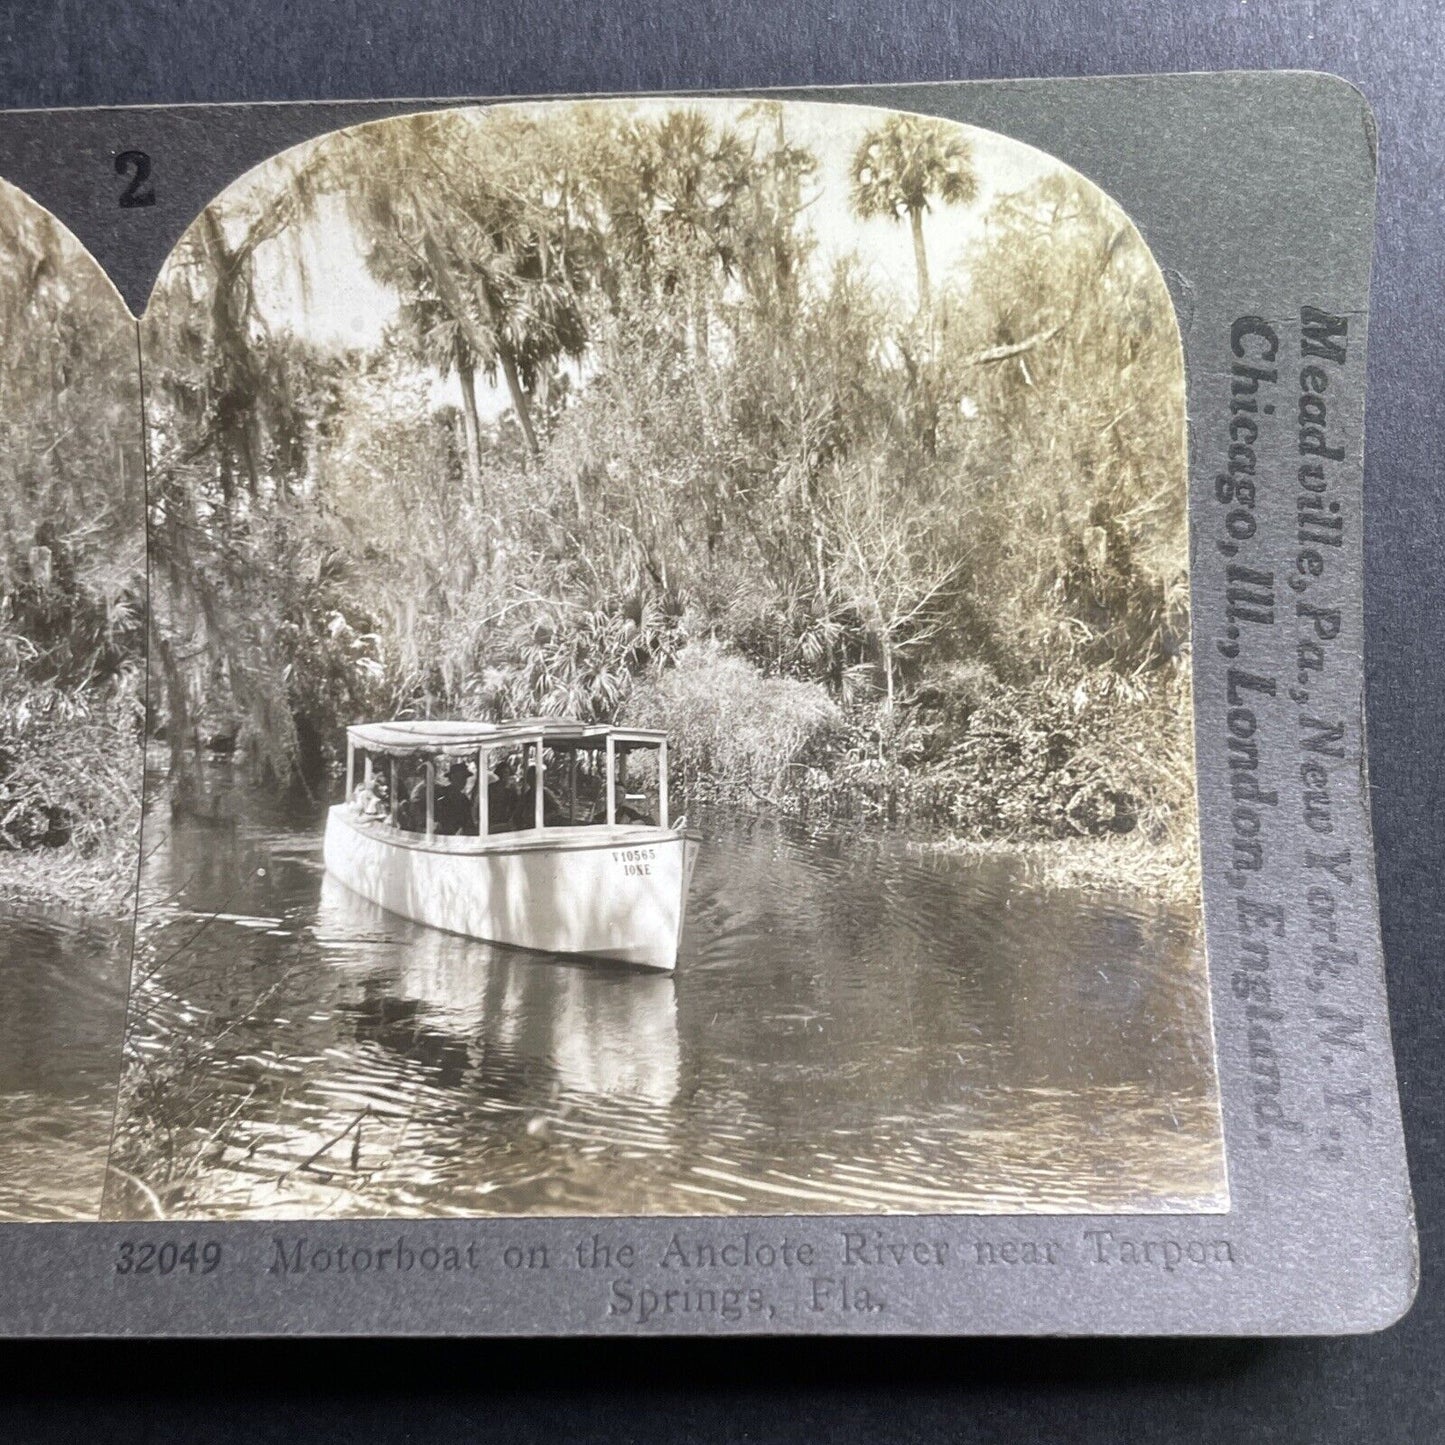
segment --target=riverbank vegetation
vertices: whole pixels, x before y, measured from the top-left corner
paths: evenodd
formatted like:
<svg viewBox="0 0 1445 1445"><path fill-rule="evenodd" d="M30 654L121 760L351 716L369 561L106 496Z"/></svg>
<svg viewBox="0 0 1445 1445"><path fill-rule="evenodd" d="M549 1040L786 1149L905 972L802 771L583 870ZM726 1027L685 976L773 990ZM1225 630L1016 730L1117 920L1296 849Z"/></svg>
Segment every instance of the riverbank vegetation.
<svg viewBox="0 0 1445 1445"><path fill-rule="evenodd" d="M4 364L0 368L0 899L94 912L123 912L136 882L141 783L145 622L144 497L135 325L92 258L48 214L11 188L0 185L0 334L4 339Z"/></svg>
<svg viewBox="0 0 1445 1445"><path fill-rule="evenodd" d="M1194 867L1182 357L1168 293L1142 241L1119 209L1086 181L1035 156L1001 169L999 140L923 118L840 108L820 131L776 103L655 104L431 113L341 132L269 163L203 213L176 248L143 325L151 454L151 726L169 741L175 805L191 806L205 747L236 754L269 786L326 789L346 723L368 716L497 717L546 713L667 726L689 790L812 817L876 819L983 847L1092 841L1122 858L1162 857L1175 875ZM374 298L375 335L335 314L347 289Z"/></svg>

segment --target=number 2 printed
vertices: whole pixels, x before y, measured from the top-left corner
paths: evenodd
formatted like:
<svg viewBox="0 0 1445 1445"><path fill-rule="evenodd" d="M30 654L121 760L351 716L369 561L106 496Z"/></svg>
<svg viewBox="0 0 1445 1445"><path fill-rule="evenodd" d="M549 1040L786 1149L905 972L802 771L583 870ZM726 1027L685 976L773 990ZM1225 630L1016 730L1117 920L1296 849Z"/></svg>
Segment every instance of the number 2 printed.
<svg viewBox="0 0 1445 1445"><path fill-rule="evenodd" d="M152 163L148 153L138 150L127 150L117 154L113 163L117 175L130 175L129 183L118 199L121 208L131 208L155 205L156 197L154 191L147 183L151 174Z"/></svg>

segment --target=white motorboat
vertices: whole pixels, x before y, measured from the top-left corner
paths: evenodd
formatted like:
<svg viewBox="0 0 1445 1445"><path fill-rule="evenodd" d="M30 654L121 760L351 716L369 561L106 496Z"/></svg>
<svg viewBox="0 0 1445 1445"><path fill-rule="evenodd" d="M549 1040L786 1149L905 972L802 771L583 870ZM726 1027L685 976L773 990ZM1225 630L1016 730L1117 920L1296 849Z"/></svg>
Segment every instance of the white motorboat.
<svg viewBox="0 0 1445 1445"><path fill-rule="evenodd" d="M502 724L398 720L348 728L347 799L329 810L324 849L326 869L341 883L393 913L453 933L545 952L613 960L669 971L675 968L698 839L669 818L667 740L661 732L536 717Z"/></svg>

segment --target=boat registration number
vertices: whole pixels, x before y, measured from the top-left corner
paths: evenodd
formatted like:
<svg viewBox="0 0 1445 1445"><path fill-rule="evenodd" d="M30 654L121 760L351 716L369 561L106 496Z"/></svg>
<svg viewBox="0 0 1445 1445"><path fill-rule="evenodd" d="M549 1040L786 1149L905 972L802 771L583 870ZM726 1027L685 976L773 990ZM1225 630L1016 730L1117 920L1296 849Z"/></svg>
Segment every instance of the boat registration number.
<svg viewBox="0 0 1445 1445"><path fill-rule="evenodd" d="M625 876L647 876L651 874L651 866L656 857L656 849L649 847L644 848L612 850L613 860L622 865Z"/></svg>

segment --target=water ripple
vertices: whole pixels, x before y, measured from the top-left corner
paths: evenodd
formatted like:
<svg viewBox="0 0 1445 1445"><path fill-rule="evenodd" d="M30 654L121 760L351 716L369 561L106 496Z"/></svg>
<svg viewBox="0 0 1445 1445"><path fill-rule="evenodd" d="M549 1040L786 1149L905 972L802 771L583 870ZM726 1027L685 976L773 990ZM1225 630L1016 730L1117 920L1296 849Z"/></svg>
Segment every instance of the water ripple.
<svg viewBox="0 0 1445 1445"><path fill-rule="evenodd" d="M155 1189L170 1213L203 1217L617 1213L1079 1211L1220 1208L1224 1189L1198 916L1121 898L1086 898L1023 888L1013 864L926 853L884 836L851 836L694 808L704 839L676 978L519 953L438 933L383 913L323 877L316 819L246 821L233 832L175 827L150 854L119 1162ZM118 1191L114 1212L136 1207Z"/></svg>

